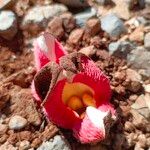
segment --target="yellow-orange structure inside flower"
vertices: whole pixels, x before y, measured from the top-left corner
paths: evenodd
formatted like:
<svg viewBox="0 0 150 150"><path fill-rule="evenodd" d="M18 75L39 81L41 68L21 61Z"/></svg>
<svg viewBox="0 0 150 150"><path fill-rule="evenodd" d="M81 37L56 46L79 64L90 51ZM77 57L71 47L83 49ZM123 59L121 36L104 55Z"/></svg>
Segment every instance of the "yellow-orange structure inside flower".
<svg viewBox="0 0 150 150"><path fill-rule="evenodd" d="M72 96L67 102L68 107L72 108L71 109L75 110L75 111L83 108L84 106L80 98L76 96Z"/></svg>
<svg viewBox="0 0 150 150"><path fill-rule="evenodd" d="M94 93L91 88L86 85L85 85L81 83L66 83L65 88L64 86L62 98L64 102L68 107L77 112L80 116L81 118L81 115L83 119L83 115L85 111L85 109L87 106L91 106L96 107L96 104L94 99L93 96Z"/></svg>
<svg viewBox="0 0 150 150"><path fill-rule="evenodd" d="M83 102L85 106L91 106L96 107L95 101L92 95L88 94L89 93L84 93L82 97L82 102Z"/></svg>

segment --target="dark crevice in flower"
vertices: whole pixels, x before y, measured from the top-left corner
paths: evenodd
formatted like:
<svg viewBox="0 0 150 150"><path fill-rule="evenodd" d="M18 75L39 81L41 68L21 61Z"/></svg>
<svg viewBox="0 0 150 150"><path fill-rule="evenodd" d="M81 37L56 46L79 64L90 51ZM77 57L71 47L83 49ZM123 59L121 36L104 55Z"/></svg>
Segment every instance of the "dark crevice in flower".
<svg viewBox="0 0 150 150"><path fill-rule="evenodd" d="M61 71L61 70L58 64L54 63L55 62L51 62L49 63L40 70L42 71L39 71L36 75L34 79L35 87L36 90L41 99L44 100L46 96L51 90L56 83L58 77Z"/></svg>

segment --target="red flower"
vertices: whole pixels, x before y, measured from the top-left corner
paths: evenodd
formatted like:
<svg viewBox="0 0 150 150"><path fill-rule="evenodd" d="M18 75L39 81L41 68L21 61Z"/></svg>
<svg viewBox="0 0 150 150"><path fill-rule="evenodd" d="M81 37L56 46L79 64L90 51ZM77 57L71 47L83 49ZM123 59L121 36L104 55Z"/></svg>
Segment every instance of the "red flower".
<svg viewBox="0 0 150 150"><path fill-rule="evenodd" d="M36 65L37 71L34 81L32 85L32 91L35 98L40 102L44 112L49 120L63 128L74 130L73 131L74 136L82 143L95 143L104 139L108 132L112 122L112 120L115 116L115 112L112 106L109 102L111 95L111 91L110 87L109 80L96 66L92 60L86 56L82 54L78 53L67 54L61 45L54 37L47 33L45 33L36 40L34 48L35 61Z"/></svg>

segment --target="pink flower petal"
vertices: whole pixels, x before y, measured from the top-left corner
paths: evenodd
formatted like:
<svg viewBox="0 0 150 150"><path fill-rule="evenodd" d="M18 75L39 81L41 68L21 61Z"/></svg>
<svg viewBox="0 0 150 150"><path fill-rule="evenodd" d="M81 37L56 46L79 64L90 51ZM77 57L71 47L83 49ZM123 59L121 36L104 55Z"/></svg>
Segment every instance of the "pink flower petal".
<svg viewBox="0 0 150 150"><path fill-rule="evenodd" d="M108 112L104 112L100 111L99 110L95 108L90 106L91 107L87 107L86 112L85 118L84 118L82 122L78 122L74 127L73 129L74 135L77 139L79 139L81 143L95 143L100 141L104 139L105 137L105 131L104 118L107 116Z"/></svg>
<svg viewBox="0 0 150 150"><path fill-rule="evenodd" d="M76 113L71 110L71 109L66 106L62 100L62 94L63 88L66 82L65 78L64 80L59 81L50 94L47 96L46 101L44 104L44 111L49 119L56 124L61 127L68 129L72 129L73 125L74 127L75 122L78 122L80 120Z"/></svg>
<svg viewBox="0 0 150 150"><path fill-rule="evenodd" d="M46 64L51 61L57 62L57 63L59 62L59 58L62 56L67 54L67 53L62 46L52 35L48 33L45 33L38 38L37 39L34 44L34 50L33 48L35 59L35 63L37 71L38 71Z"/></svg>

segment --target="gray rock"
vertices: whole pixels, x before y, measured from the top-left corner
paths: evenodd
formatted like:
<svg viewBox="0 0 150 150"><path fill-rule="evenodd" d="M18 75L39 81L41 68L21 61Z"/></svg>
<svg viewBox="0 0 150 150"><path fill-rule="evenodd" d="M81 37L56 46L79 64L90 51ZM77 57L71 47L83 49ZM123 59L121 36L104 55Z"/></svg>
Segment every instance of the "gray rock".
<svg viewBox="0 0 150 150"><path fill-rule="evenodd" d="M76 23L78 25L81 27L85 25L86 21L90 18L96 16L96 10L94 8L90 8L88 9L87 9L84 11L75 15Z"/></svg>
<svg viewBox="0 0 150 150"><path fill-rule="evenodd" d="M123 21L114 14L109 14L101 18L101 28L106 32L112 37L117 37L126 32L127 31L125 26L124 25Z"/></svg>
<svg viewBox="0 0 150 150"><path fill-rule="evenodd" d="M60 136L61 135L56 135L54 138L49 140L50 141L43 142L41 146L38 148L36 149L39 150L71 150L71 149L68 143L66 142L68 141L65 141L64 137Z"/></svg>
<svg viewBox="0 0 150 150"><path fill-rule="evenodd" d="M146 25L150 22L143 17L143 16L139 16L135 19L138 21L139 25Z"/></svg>
<svg viewBox="0 0 150 150"><path fill-rule="evenodd" d="M17 20L15 14L11 11L0 11L0 36L8 40L10 40L16 35L17 31Z"/></svg>
<svg viewBox="0 0 150 150"><path fill-rule="evenodd" d="M22 29L25 29L30 27L30 25L34 25L38 24L39 28L42 28L47 26L49 20L53 18L53 17L61 14L66 11L67 11L67 7L61 4L53 4L55 5L40 6L36 6L29 10L27 14L24 18L22 23L21 26Z"/></svg>
<svg viewBox="0 0 150 150"><path fill-rule="evenodd" d="M143 47L137 47L137 48L133 50L128 54L127 59L128 62L131 66L131 68L143 70L143 72L144 70L143 75L149 77L150 75L150 66L149 68L150 64L150 51L149 51Z"/></svg>
<svg viewBox="0 0 150 150"><path fill-rule="evenodd" d="M148 32L145 36L144 40L144 44L145 48L148 48L146 49L150 50L150 32Z"/></svg>
<svg viewBox="0 0 150 150"><path fill-rule="evenodd" d="M18 115L16 115L12 117L11 118L9 122L9 128L14 130L18 130L24 128L27 124L27 120L24 118Z"/></svg>
<svg viewBox="0 0 150 150"><path fill-rule="evenodd" d="M150 120L150 110L145 100L146 100L144 95L140 95L137 99L135 103L131 105L131 108L135 109L138 113L148 120Z"/></svg>
<svg viewBox="0 0 150 150"><path fill-rule="evenodd" d="M108 49L109 49L109 53L112 55L115 55L116 56L125 58L130 51L136 47L130 42L126 41L116 41L118 42L114 42L110 43Z"/></svg>

